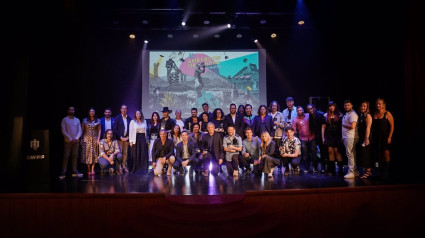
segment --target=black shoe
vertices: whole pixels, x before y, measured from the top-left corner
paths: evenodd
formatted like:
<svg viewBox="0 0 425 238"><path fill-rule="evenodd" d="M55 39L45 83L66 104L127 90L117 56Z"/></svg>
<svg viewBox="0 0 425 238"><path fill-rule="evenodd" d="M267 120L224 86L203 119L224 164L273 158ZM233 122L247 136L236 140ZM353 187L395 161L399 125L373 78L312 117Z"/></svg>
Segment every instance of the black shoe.
<svg viewBox="0 0 425 238"><path fill-rule="evenodd" d="M243 171L243 174L249 174L253 171L251 169L247 169Z"/></svg>

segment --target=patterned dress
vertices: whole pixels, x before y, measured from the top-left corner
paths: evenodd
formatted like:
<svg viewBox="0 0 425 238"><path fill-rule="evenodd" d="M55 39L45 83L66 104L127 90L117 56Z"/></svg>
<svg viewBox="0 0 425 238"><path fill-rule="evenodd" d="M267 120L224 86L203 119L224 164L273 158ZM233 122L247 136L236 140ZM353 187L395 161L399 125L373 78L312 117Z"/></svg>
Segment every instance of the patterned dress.
<svg viewBox="0 0 425 238"><path fill-rule="evenodd" d="M90 164L97 163L98 161L99 151L97 141L99 133L99 124L101 123L99 119L93 120L95 121L90 121L88 118L84 118L83 121L82 125L83 129L83 135L81 145L82 146L81 161L84 164Z"/></svg>

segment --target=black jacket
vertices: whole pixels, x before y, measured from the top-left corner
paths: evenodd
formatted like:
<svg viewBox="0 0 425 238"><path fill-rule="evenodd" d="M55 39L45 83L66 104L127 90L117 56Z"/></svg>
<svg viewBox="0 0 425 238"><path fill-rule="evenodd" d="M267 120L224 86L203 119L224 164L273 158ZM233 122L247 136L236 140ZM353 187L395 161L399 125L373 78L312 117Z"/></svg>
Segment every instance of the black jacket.
<svg viewBox="0 0 425 238"><path fill-rule="evenodd" d="M183 162L183 142L179 142L176 146L176 160L180 162L180 163ZM190 157L188 158L190 162L191 161L196 157L195 146L193 142L192 141L188 141L188 145L187 143L188 148L188 152Z"/></svg>

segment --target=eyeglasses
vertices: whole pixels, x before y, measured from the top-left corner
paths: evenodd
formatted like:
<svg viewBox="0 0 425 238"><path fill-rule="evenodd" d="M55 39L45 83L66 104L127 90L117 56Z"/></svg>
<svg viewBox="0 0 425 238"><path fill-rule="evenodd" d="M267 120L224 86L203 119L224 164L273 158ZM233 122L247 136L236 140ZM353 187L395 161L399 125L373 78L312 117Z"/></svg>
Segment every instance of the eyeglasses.
<svg viewBox="0 0 425 238"><path fill-rule="evenodd" d="M314 109L312 108L307 108L308 111L312 111Z"/></svg>

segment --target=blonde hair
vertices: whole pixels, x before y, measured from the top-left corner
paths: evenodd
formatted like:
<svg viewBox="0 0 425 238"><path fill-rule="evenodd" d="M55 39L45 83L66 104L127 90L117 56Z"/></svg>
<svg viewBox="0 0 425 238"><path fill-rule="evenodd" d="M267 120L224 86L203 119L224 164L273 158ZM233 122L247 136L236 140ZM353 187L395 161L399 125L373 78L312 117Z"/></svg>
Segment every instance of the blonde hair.
<svg viewBox="0 0 425 238"><path fill-rule="evenodd" d="M262 138L263 134L266 135L267 140L266 144L262 139L261 142L261 147L264 151L268 145L269 143L270 145L271 139L270 134L266 131L265 131L261 133L261 138Z"/></svg>

